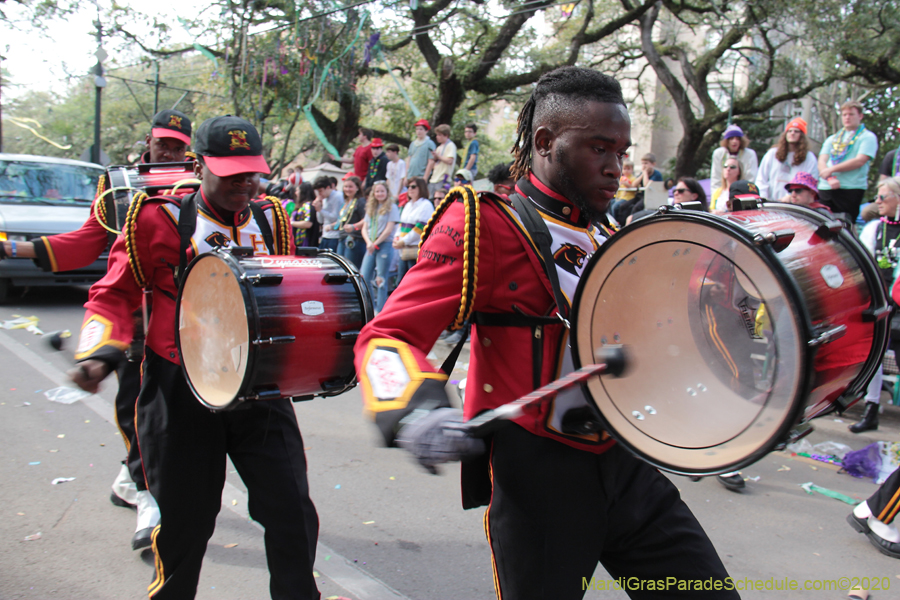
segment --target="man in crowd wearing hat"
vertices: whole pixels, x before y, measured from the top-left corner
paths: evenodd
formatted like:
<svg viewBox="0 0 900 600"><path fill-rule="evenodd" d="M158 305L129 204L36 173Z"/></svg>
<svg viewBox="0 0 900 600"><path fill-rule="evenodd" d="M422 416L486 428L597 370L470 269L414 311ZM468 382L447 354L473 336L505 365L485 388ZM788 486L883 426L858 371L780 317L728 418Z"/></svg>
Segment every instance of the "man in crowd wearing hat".
<svg viewBox="0 0 900 600"><path fill-rule="evenodd" d="M788 122L775 145L766 152L760 164L755 180L761 196L772 201L790 202L790 194L785 185L800 172L805 172L818 179L817 157L809 148L809 142L807 136L807 124L804 119L797 117Z"/></svg>
<svg viewBox="0 0 900 600"><path fill-rule="evenodd" d="M758 158L754 150L748 148L750 141L738 125L729 125L724 132L720 147L713 152L710 177L712 182L721 182L723 166L729 157L736 157L741 164L741 170L743 178L749 181L755 181L758 168Z"/></svg>
<svg viewBox="0 0 900 600"><path fill-rule="evenodd" d="M195 135L196 175L201 181L200 190L184 197L158 196L133 205L121 236L111 249L109 273L91 289L76 358L79 364L71 377L82 388L93 393L103 378L121 362L132 336L131 315L147 289L152 294L154 304L149 323L137 413L138 434L147 482L161 512L160 524L153 530L152 542L157 576L148 589L153 600L194 598L203 557L214 530L226 476L227 455L248 487L250 516L264 527L272 599L319 599L312 570L319 522L309 495L303 442L290 400L245 403L239 410L212 412L195 399L183 374L176 338L176 299L180 277L191 258L219 247L252 246L258 255L293 254L289 222L279 202L256 199L260 175L269 173L258 132L246 119L227 116L205 120Z"/></svg>
<svg viewBox="0 0 900 600"><path fill-rule="evenodd" d="M825 140L818 159L819 177L818 187L821 201L835 213L846 213L851 221L855 221L859 213L860 205L867 187L867 178L870 165L878 150L878 140L874 133L866 129L863 123L863 108L859 102L852 100L841 105L842 129Z"/></svg>
<svg viewBox="0 0 900 600"><path fill-rule="evenodd" d="M436 147L435 143L427 134L430 129L429 122L425 119L421 119L415 123L415 133L416 137L410 144L406 161L406 176L401 185L406 186L408 181L418 177L424 177L425 172L431 153Z"/></svg>
<svg viewBox="0 0 900 600"><path fill-rule="evenodd" d="M128 360L122 362L117 373L119 385L115 401L117 424L123 436L127 455L113 484L110 499L115 505L137 510L137 524L131 543L133 551L150 546L152 529L159 523L159 511L153 498L148 491L141 463L134 420L135 404L140 384L140 366L143 359L143 337L142 324L135 321L136 339L128 351ZM43 270L56 272L80 269L94 263L109 245L111 233L98 221L97 202L103 202L109 207L113 199L108 193L104 198L102 189L98 188L97 197L91 207L89 218L78 230L52 236L45 236L31 242L0 242L0 259L7 257L32 258ZM148 149L139 159L142 164L183 162L191 139L192 123L186 115L176 110L162 110L152 119L150 132L145 136ZM100 210L100 215L112 215L112 210ZM108 222L105 226L116 229L118 223ZM191 187L184 187L184 192L190 191ZM107 180L104 175L101 185Z"/></svg>
<svg viewBox="0 0 900 600"><path fill-rule="evenodd" d="M374 138L371 143L372 158L364 181L364 189L368 190L375 181L386 181L387 177L387 167L389 160L383 151L384 143L380 138Z"/></svg>
<svg viewBox="0 0 900 600"><path fill-rule="evenodd" d="M352 164L353 168L352 173L363 181L367 176L370 164L373 158L371 143L374 133L371 129L360 127L358 131L359 133L357 140L359 144L353 153L352 157L339 157L333 154L330 155L333 160L338 161L342 164Z"/></svg>
<svg viewBox="0 0 900 600"><path fill-rule="evenodd" d="M819 195L815 177L809 173L801 171L797 173L794 177L785 187L789 193L790 203L806 207L814 210L818 210L829 215L832 213L825 204L819 203Z"/></svg>
<svg viewBox="0 0 900 600"><path fill-rule="evenodd" d="M473 182L473 177L472 172L467 169L460 169L455 173L454 180L454 186L463 185L469 185Z"/></svg>

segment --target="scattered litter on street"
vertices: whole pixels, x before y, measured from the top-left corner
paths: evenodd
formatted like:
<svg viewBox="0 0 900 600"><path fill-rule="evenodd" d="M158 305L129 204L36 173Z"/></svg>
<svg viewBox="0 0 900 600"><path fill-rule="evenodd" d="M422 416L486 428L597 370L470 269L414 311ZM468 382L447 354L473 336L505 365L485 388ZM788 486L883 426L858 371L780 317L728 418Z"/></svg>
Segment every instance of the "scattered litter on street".
<svg viewBox="0 0 900 600"><path fill-rule="evenodd" d="M33 541L38 540L42 537L42 533L41 532L37 532L37 533L24 537L24 541Z"/></svg>
<svg viewBox="0 0 900 600"><path fill-rule="evenodd" d="M818 486L811 482L800 484L800 487L809 494L813 494L815 492L831 498L836 499L851 505L857 505L860 501L838 492Z"/></svg>
<svg viewBox="0 0 900 600"><path fill-rule="evenodd" d="M230 543L223 546L227 549L233 548L238 546L238 543Z"/></svg>
<svg viewBox="0 0 900 600"><path fill-rule="evenodd" d="M66 478L64 477L58 477L60 478L56 478L50 483L53 485L58 485L58 484L72 481L76 479L75 477Z"/></svg>
<svg viewBox="0 0 900 600"><path fill-rule="evenodd" d="M51 401L63 404L71 404L83 398L90 396L90 393L89 393L77 388L67 387L58 387L44 392L45 397Z"/></svg>

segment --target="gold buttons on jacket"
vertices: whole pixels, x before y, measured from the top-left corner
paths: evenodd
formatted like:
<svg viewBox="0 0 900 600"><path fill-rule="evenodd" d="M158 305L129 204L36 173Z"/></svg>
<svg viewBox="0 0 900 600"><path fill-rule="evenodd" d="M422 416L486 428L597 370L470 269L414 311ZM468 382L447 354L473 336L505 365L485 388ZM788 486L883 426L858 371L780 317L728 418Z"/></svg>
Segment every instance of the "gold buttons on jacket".
<svg viewBox="0 0 900 600"><path fill-rule="evenodd" d="M484 384L483 389L485 392L490 393L493 391L493 386L489 384L485 383L487 384Z"/></svg>
<svg viewBox="0 0 900 600"><path fill-rule="evenodd" d="M562 208L562 210L563 214L567 216L570 215L571 211L571 208L567 206L566 206Z"/></svg>
<svg viewBox="0 0 900 600"><path fill-rule="evenodd" d="M482 344L485 348L486 347L490 346L492 342L491 341L489 338L483 338L482 340Z"/></svg>

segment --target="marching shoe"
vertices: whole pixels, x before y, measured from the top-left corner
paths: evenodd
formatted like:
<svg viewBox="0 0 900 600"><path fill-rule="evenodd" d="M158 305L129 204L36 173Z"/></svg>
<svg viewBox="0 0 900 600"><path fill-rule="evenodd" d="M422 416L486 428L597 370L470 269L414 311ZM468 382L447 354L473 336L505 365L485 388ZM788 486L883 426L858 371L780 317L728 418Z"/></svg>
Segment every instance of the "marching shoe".
<svg viewBox="0 0 900 600"><path fill-rule="evenodd" d="M880 404L873 402L868 402L867 401L863 418L858 422L847 427L852 433L859 433L870 430L877 430L879 422L879 414Z"/></svg>
<svg viewBox="0 0 900 600"><path fill-rule="evenodd" d="M870 529L868 525L867 519L857 517L852 511L847 517L847 521L850 526L859 533L866 534L870 533Z"/></svg>
<svg viewBox="0 0 900 600"><path fill-rule="evenodd" d="M110 497L110 501L117 506L134 509L138 503L137 496L138 493L127 466L123 464L114 482L111 487L112 491Z"/></svg>
<svg viewBox="0 0 900 600"><path fill-rule="evenodd" d="M151 546L152 542L151 536L154 528L159 524L160 514L158 506L155 500L148 490L144 490L137 492L137 508L138 514L136 530L132 540L132 550L139 550Z"/></svg>
<svg viewBox="0 0 900 600"><path fill-rule="evenodd" d="M745 488L745 483L739 472L734 472L718 475L716 478L718 482L731 491L739 491Z"/></svg>
<svg viewBox="0 0 900 600"><path fill-rule="evenodd" d="M891 542L883 538L871 530L866 534L871 544L877 548L881 553L894 558L900 558L900 543Z"/></svg>

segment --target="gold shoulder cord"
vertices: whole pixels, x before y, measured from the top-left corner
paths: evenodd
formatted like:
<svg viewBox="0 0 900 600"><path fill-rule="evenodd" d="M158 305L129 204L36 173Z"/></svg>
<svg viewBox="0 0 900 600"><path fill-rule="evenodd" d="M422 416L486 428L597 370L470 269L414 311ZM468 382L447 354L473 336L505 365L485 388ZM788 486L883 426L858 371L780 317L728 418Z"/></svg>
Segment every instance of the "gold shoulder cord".
<svg viewBox="0 0 900 600"><path fill-rule="evenodd" d="M106 179L108 175L105 172L99 179L97 189L95 207L95 217L101 225L107 225L107 220L105 194L104 194Z"/></svg>
<svg viewBox="0 0 900 600"><path fill-rule="evenodd" d="M279 255L286 255L290 247L290 240L288 236L288 222L285 210L279 198L272 196L266 196L266 200L272 202L275 227L276 231L272 234L275 240L275 252Z"/></svg>
<svg viewBox="0 0 900 600"><path fill-rule="evenodd" d="M123 231L128 259L135 280L139 287L146 288L148 283L145 278L139 259L136 246L135 237L137 226L137 215L143 203L148 197L146 193L141 192L137 192L128 210Z"/></svg>
<svg viewBox="0 0 900 600"><path fill-rule="evenodd" d="M431 233L437 222L449 206L460 198L464 202L465 211L464 250L463 263L463 279L460 306L457 316L449 328L452 332L461 329L473 311L478 279L478 269L480 226L480 204L477 194L471 185L454 187L447 194L440 205L436 209L423 231L420 243L420 247Z"/></svg>

